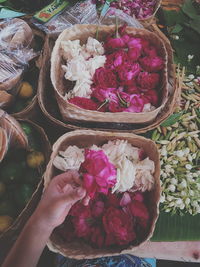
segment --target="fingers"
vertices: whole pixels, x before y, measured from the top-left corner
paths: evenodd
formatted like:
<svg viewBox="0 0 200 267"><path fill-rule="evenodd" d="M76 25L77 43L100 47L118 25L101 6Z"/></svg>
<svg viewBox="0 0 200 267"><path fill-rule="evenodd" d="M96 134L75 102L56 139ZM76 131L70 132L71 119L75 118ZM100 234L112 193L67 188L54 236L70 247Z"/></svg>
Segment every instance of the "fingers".
<svg viewBox="0 0 200 267"><path fill-rule="evenodd" d="M79 173L77 171L73 170L68 170L70 171L61 174L57 176L52 179L52 184L55 185L55 183L59 191L62 191L66 184L70 184L74 185L74 187L81 185L82 183L79 177Z"/></svg>
<svg viewBox="0 0 200 267"><path fill-rule="evenodd" d="M71 205L72 205L78 201L79 200L80 200L85 197L86 193L85 189L81 188L83 187L72 188L72 186L68 184L68 185L65 186L65 194L64 198L66 202L66 204Z"/></svg>

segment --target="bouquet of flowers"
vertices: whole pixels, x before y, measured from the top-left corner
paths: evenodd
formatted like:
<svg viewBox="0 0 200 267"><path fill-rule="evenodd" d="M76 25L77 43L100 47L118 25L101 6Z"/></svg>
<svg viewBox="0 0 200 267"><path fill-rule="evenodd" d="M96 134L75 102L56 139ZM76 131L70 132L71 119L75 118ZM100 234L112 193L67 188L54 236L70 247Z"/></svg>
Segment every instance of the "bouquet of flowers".
<svg viewBox="0 0 200 267"><path fill-rule="evenodd" d="M72 250L74 242L82 244L85 253L85 245L91 249L106 249L122 250L131 245L136 246L140 244L147 239L153 230L157 214L158 195L159 187L157 161L147 154L146 147L136 147L133 143L120 135L110 139L108 133L97 132L97 139L104 139L104 142L97 143L79 147L75 145L71 138L73 134L75 139L81 138L80 134L83 133L83 141L87 135L89 139L93 139L95 132L87 131L75 131L77 132L64 135L54 146L54 152L52 156L45 175L45 180L47 185L53 170L58 170L65 171L74 169L78 171L84 187L87 193L88 205L84 205L81 201L75 204L71 209L63 225L56 229L56 236L65 248L70 244ZM139 140L140 145L146 138L132 136ZM72 145L64 146L68 139L71 141ZM153 150L156 150L154 145L149 139L147 143L151 142Z"/></svg>
<svg viewBox="0 0 200 267"><path fill-rule="evenodd" d="M62 115L64 119L74 119L94 121L99 121L140 123L152 121L164 105L168 94L167 87L167 55L164 44L155 34L143 29L136 29L124 26L116 30L114 26L102 26L88 25L75 25L73 30L67 30L62 33L56 42L52 55L51 79L54 86L59 107ZM99 38L94 38L95 33Z"/></svg>

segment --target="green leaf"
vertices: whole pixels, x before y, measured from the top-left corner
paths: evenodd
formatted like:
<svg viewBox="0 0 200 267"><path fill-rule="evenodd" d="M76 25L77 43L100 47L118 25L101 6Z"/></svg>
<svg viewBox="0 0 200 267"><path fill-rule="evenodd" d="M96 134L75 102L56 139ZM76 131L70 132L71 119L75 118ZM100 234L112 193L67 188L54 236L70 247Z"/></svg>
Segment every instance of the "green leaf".
<svg viewBox="0 0 200 267"><path fill-rule="evenodd" d="M174 124L178 121L179 121L180 117L182 116L183 112L178 112L180 113L175 113L173 114L161 124L161 126L166 127L170 126Z"/></svg>
<svg viewBox="0 0 200 267"><path fill-rule="evenodd" d="M169 213L162 211L159 216L154 233L153 238L152 236L151 241L199 241L200 239L200 229L199 225L200 219L200 214L194 216L187 214L182 215L184 216L177 215L173 215Z"/></svg>
<svg viewBox="0 0 200 267"><path fill-rule="evenodd" d="M8 0L0 0L0 3L3 3L7 1Z"/></svg>
<svg viewBox="0 0 200 267"><path fill-rule="evenodd" d="M198 33L200 34L200 17L196 18L196 19L191 21L189 24L190 27Z"/></svg>
<svg viewBox="0 0 200 267"><path fill-rule="evenodd" d="M173 28L171 32L171 33L175 34L180 32L180 30L181 32L183 28L180 24L176 24Z"/></svg>
<svg viewBox="0 0 200 267"><path fill-rule="evenodd" d="M182 8L181 8L184 13L191 18L194 19L199 16L198 15L198 14L195 7L193 5L191 0L185 0L184 4L182 6Z"/></svg>

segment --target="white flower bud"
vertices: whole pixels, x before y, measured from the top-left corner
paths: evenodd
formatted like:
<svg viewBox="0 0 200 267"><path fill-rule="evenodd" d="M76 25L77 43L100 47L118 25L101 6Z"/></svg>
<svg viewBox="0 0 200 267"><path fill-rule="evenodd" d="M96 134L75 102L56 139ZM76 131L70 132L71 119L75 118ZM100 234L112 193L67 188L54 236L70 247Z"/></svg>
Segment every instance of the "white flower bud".
<svg viewBox="0 0 200 267"><path fill-rule="evenodd" d="M171 184L168 186L169 191L174 192L175 192L176 188L175 185Z"/></svg>
<svg viewBox="0 0 200 267"><path fill-rule="evenodd" d="M196 77L192 74L191 73L188 77L190 80L195 78ZM195 56L193 54L191 59ZM188 55L188 58L190 56L191 58L191 55Z"/></svg>
<svg viewBox="0 0 200 267"><path fill-rule="evenodd" d="M192 169L192 165L191 164L187 164L185 165L186 169L191 170Z"/></svg>
<svg viewBox="0 0 200 267"><path fill-rule="evenodd" d="M177 185L176 184L178 183L177 179L173 178L171 180L171 184Z"/></svg>
<svg viewBox="0 0 200 267"><path fill-rule="evenodd" d="M185 179L184 178L180 184L181 188L186 188L187 187L187 183Z"/></svg>
<svg viewBox="0 0 200 267"><path fill-rule="evenodd" d="M188 198L185 199L185 204L188 205L189 205L190 201L190 199Z"/></svg>
<svg viewBox="0 0 200 267"><path fill-rule="evenodd" d="M196 207L196 212L199 213L200 213L200 206Z"/></svg>
<svg viewBox="0 0 200 267"><path fill-rule="evenodd" d="M192 179L193 177L192 173L187 173L186 176L187 179Z"/></svg>
<svg viewBox="0 0 200 267"><path fill-rule="evenodd" d="M167 154L167 152L166 147L163 146L160 153L161 153L162 156L166 156Z"/></svg>
<svg viewBox="0 0 200 267"><path fill-rule="evenodd" d="M194 207L198 207L199 206L197 201L194 201L190 204Z"/></svg>
<svg viewBox="0 0 200 267"><path fill-rule="evenodd" d="M172 163L173 164L175 165L179 163L178 162L177 160L173 160Z"/></svg>
<svg viewBox="0 0 200 267"><path fill-rule="evenodd" d="M171 207L172 207L176 204L174 202L170 202L168 206Z"/></svg>
<svg viewBox="0 0 200 267"><path fill-rule="evenodd" d="M171 201L175 198L172 196L168 195L167 198L168 201Z"/></svg>
<svg viewBox="0 0 200 267"><path fill-rule="evenodd" d="M165 201L165 195L161 195L160 199L160 203L164 203Z"/></svg>
<svg viewBox="0 0 200 267"><path fill-rule="evenodd" d="M184 152L181 150L180 150L176 151L177 158L178 157L183 157L184 156Z"/></svg>
<svg viewBox="0 0 200 267"><path fill-rule="evenodd" d="M181 205L183 203L182 198L181 200L180 198L176 200L176 204L179 205Z"/></svg>
<svg viewBox="0 0 200 267"><path fill-rule="evenodd" d="M188 194L184 191L181 191L181 196L183 196L183 197L187 195Z"/></svg>
<svg viewBox="0 0 200 267"><path fill-rule="evenodd" d="M195 179L196 177L197 179L198 175L197 173L193 173L192 175Z"/></svg>
<svg viewBox="0 0 200 267"><path fill-rule="evenodd" d="M182 211L185 207L184 203L182 203L179 208L180 208Z"/></svg>
<svg viewBox="0 0 200 267"><path fill-rule="evenodd" d="M189 193L190 196L194 196L194 191L192 190L190 190Z"/></svg>
<svg viewBox="0 0 200 267"><path fill-rule="evenodd" d="M190 150L188 147L183 150L185 154L185 155L189 154Z"/></svg>
<svg viewBox="0 0 200 267"><path fill-rule="evenodd" d="M188 159L191 163L193 159L191 155L189 153L188 158Z"/></svg>
<svg viewBox="0 0 200 267"><path fill-rule="evenodd" d="M192 159L196 159L197 154L195 153L192 154Z"/></svg>
<svg viewBox="0 0 200 267"><path fill-rule="evenodd" d="M164 211L167 212L167 213L171 211L169 208Z"/></svg>

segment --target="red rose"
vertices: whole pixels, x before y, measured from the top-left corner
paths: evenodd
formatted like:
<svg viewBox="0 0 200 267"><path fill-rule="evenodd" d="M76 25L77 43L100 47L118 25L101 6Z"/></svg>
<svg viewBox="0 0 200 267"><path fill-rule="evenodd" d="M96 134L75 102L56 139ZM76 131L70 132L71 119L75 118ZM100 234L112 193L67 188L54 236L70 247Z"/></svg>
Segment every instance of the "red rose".
<svg viewBox="0 0 200 267"><path fill-rule="evenodd" d="M114 244L125 245L129 243L134 240L136 236L133 230L133 222L131 218L128 214L124 213L123 210L112 207L109 207L104 214L103 219L103 223L106 234L107 234L106 239L106 245L110 245Z"/></svg>
<svg viewBox="0 0 200 267"><path fill-rule="evenodd" d="M96 192L99 192L104 194L108 194L108 189L113 187L115 185L116 181L116 171L115 166L111 163L110 163L108 158L105 153L101 150L97 151L86 149L85 150L85 160L81 165L80 170L83 174L83 185L87 192L91 199L92 198L93 198Z"/></svg>
<svg viewBox="0 0 200 267"><path fill-rule="evenodd" d="M93 77L93 81L96 86L98 86L106 88L116 88L117 86L117 79L115 74L110 70L106 69L102 67L96 70L94 75Z"/></svg>
<svg viewBox="0 0 200 267"><path fill-rule="evenodd" d="M149 220L149 213L146 207L143 202L135 200L133 202L129 204L129 208L133 216L137 218L137 222L144 228L146 228Z"/></svg>
<svg viewBox="0 0 200 267"><path fill-rule="evenodd" d="M158 106L158 103L159 101L157 92L154 90L149 90L145 92L144 92L142 97L144 101L145 104L150 103L154 106Z"/></svg>
<svg viewBox="0 0 200 267"><path fill-rule="evenodd" d="M106 55L106 60L105 67L108 69L112 69L112 70L123 64L128 61L127 51L126 53L125 51L121 49L116 51L115 52L108 55Z"/></svg>
<svg viewBox="0 0 200 267"><path fill-rule="evenodd" d="M90 241L96 246L99 248L103 247L105 242L105 233L102 227L98 226L94 226L96 227L92 227L91 232L91 237Z"/></svg>
<svg viewBox="0 0 200 267"><path fill-rule="evenodd" d="M141 50L136 48L130 48L128 51L128 56L131 60L136 61L137 61L141 54Z"/></svg>
<svg viewBox="0 0 200 267"><path fill-rule="evenodd" d="M75 97L74 97L68 100L68 102L69 102L81 108L89 110L97 110L99 106L98 104L91 99L83 97L79 97L77 96Z"/></svg>
<svg viewBox="0 0 200 267"><path fill-rule="evenodd" d="M116 88L102 88L98 87L94 89L91 95L91 97L95 98L96 99L101 102L104 102L105 100L112 101L117 101Z"/></svg>
<svg viewBox="0 0 200 267"><path fill-rule="evenodd" d="M106 203L107 207L112 206L118 208L116 207L120 207L120 200L119 195L111 193L110 191L107 196Z"/></svg>
<svg viewBox="0 0 200 267"><path fill-rule="evenodd" d="M153 57L146 56L142 58L139 61L143 69L148 72L156 72L164 68L164 61L161 57L157 56Z"/></svg>
<svg viewBox="0 0 200 267"><path fill-rule="evenodd" d="M137 81L138 85L142 87L142 88L149 89L155 89L159 83L160 77L161 76L157 73L140 72L137 78Z"/></svg>
<svg viewBox="0 0 200 267"><path fill-rule="evenodd" d="M117 70L119 77L120 81L124 84L122 85L131 85L133 83L133 79L138 75L140 71L140 67L138 63L133 63L135 64L130 63L126 63L121 66L117 68Z"/></svg>
<svg viewBox="0 0 200 267"><path fill-rule="evenodd" d="M144 47L144 51L145 55L147 55L149 57L153 57L157 56L157 52L155 47L151 45L146 46Z"/></svg>
<svg viewBox="0 0 200 267"><path fill-rule="evenodd" d="M93 218L94 217L100 217L102 216L104 211L104 207L105 205L103 201L99 200L93 200L95 201L90 201L91 210Z"/></svg>
<svg viewBox="0 0 200 267"><path fill-rule="evenodd" d="M75 231L76 236L79 237L88 237L88 236L91 232L90 224L91 224L92 219L92 215L89 206L84 206L81 202L77 202L71 209L69 215L73 216L72 217L72 221Z"/></svg>
<svg viewBox="0 0 200 267"><path fill-rule="evenodd" d="M120 48L124 48L125 47L125 43L123 39L121 38L113 38L109 37L104 44L105 49L107 50L111 50Z"/></svg>

